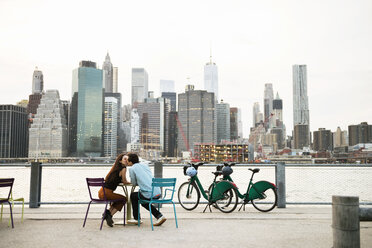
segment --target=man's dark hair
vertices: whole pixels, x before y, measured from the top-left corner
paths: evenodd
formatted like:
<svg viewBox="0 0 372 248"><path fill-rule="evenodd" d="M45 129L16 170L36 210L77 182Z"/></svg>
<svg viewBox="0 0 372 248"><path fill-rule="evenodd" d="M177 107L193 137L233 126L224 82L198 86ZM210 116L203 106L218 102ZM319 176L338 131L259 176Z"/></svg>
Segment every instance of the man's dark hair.
<svg viewBox="0 0 372 248"><path fill-rule="evenodd" d="M133 153L129 153L128 156L128 161L134 163L132 164L139 163L139 160L138 155Z"/></svg>

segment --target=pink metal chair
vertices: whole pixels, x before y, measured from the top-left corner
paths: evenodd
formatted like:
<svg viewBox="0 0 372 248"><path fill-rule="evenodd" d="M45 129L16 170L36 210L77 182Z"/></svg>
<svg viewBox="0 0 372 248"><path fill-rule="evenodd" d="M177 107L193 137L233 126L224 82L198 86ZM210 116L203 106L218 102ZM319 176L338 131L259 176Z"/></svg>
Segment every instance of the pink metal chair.
<svg viewBox="0 0 372 248"><path fill-rule="evenodd" d="M8 178L6 179L0 179L0 188L4 188L9 187L9 192L7 198L0 198L0 204L7 203L9 204L10 208L10 214L12 226L12 228L14 228L13 217L12 210L12 206L10 200L10 198L14 181L14 178Z"/></svg>
<svg viewBox="0 0 372 248"><path fill-rule="evenodd" d="M123 205L124 212L123 210L124 222L124 227L125 225L126 205L126 200L124 199L120 199L110 200L106 198L106 195L104 190L103 189L104 195L104 199L101 199L93 197L91 191L91 187L99 187L104 189L104 179L102 178L86 178L89 194L91 199L88 205L83 226L84 228L86 222L91 203L105 204L105 208L103 213L102 215L102 219L100 227L100 231L102 228L103 224L106 214L107 205L110 203L115 202L123 202L124 206Z"/></svg>

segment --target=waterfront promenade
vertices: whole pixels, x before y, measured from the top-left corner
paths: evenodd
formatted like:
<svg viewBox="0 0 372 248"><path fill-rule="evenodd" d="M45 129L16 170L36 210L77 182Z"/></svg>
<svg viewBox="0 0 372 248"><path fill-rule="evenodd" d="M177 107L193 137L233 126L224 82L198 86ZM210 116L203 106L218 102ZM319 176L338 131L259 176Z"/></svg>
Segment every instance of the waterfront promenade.
<svg viewBox="0 0 372 248"><path fill-rule="evenodd" d="M249 204L245 212L235 211L229 214L225 214L216 209L202 213L206 204L201 204L196 210L189 212L184 210L178 205L176 206L179 228L175 227L174 217L172 209L169 205L165 206L161 210L168 219L163 225L151 232L149 213L141 208L144 222L140 227L128 225L124 227L116 224L112 229L105 224L101 232L99 228L103 205L92 205L85 229L82 226L87 205L43 205L39 208L31 209L25 206L25 221L21 223L20 215L21 209L18 204L15 208L15 228L8 227L9 207L5 206L3 220L0 224L1 247L93 247L238 247L332 247L332 206L287 205L287 208L275 209L270 213L260 213ZM372 247L372 222L360 222L361 246L367 248ZM122 215L116 214L113 221L121 221Z"/></svg>

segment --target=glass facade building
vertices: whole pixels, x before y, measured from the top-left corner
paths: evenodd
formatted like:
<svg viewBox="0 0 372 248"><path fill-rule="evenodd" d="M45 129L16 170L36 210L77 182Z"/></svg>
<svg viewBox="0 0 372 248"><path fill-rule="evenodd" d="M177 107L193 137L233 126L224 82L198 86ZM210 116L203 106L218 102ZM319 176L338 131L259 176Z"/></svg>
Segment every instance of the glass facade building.
<svg viewBox="0 0 372 248"><path fill-rule="evenodd" d="M71 114L69 118L71 122L70 127L70 131L71 151L78 156L90 156L95 157L103 155L103 129L104 121L103 117L104 101L103 75L102 70L96 68L96 63L88 61L81 61L79 67L73 71L72 90Z"/></svg>

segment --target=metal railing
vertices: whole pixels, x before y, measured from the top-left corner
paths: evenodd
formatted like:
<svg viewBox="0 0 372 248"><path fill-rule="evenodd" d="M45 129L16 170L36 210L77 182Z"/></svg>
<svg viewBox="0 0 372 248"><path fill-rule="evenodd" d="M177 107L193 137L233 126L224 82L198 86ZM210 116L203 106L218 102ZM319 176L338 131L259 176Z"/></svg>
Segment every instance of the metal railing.
<svg viewBox="0 0 372 248"><path fill-rule="evenodd" d="M254 181L265 180L273 182L277 185L279 198L278 207L283 207L287 204L305 204L332 205L332 195L344 195L359 196L361 205L372 205L372 164L288 164L281 167L276 164L240 164L233 167L234 171L233 175L234 181L241 191L245 190L249 181L250 173L247 169L255 167L262 169L255 176ZM85 177L105 177L112 164L42 164L38 165L34 164L0 164L0 178L11 177L15 178L15 183L13 189L13 197L23 196L30 207L38 207L42 204L86 204L89 200ZM185 164L167 164L155 163L151 167L157 177L176 177L178 186L188 179L183 174L182 168ZM209 186L213 179L210 172L214 171L217 164L207 164L199 167L199 177L203 185Z"/></svg>

